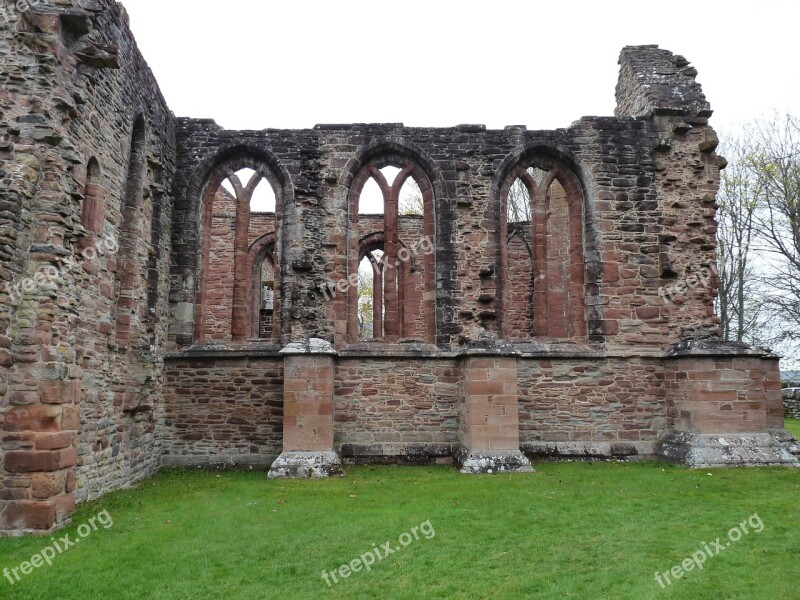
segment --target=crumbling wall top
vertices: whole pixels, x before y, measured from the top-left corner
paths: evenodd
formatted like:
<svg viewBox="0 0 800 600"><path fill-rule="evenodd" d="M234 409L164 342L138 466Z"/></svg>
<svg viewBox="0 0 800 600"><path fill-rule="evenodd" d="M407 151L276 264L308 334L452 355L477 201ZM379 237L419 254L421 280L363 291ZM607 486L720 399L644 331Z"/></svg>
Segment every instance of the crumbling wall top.
<svg viewBox="0 0 800 600"><path fill-rule="evenodd" d="M621 52L619 61L620 67L619 81L616 90L617 107L615 113L617 117L628 116L671 115L709 117L713 113L701 86L696 80L697 71L684 56L674 54L655 45L627 46Z"/></svg>

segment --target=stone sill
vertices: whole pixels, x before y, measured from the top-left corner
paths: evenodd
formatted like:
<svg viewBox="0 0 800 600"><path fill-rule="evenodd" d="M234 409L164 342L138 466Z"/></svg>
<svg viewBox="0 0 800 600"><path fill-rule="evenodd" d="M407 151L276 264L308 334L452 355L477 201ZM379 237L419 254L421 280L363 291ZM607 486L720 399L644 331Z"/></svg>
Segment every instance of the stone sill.
<svg viewBox="0 0 800 600"><path fill-rule="evenodd" d="M266 357L283 358L280 351L284 348L279 344L253 341L252 342L209 344L197 345L178 352L170 352L165 355L165 361L204 358L233 358Z"/></svg>

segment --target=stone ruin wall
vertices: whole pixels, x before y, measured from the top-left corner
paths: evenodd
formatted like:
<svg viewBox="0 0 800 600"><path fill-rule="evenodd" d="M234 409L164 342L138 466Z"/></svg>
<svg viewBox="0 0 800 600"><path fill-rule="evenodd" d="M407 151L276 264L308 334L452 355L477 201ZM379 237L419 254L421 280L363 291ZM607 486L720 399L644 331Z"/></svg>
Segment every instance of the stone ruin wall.
<svg viewBox="0 0 800 600"><path fill-rule="evenodd" d="M784 418L800 419L800 390L799 389L783 390L783 400Z"/></svg>
<svg viewBox="0 0 800 600"><path fill-rule="evenodd" d="M41 3L12 22L0 22L0 160L0 271L3 283L30 280L49 266L58 270L59 277L34 286L15 303L7 289L0 290L0 420L3 454L0 494L3 529L49 530L70 517L76 500L95 498L152 474L160 466L164 344L167 337L172 181L175 167L174 120L131 34L125 12L113 2L74 7ZM138 172L128 176L134 126L139 116L145 124ZM128 215L123 216L125 189L138 186ZM82 222L88 195L93 201L93 223ZM98 166L91 177L88 171L94 160ZM90 249L108 249L95 257Z"/></svg>
<svg viewBox="0 0 800 600"><path fill-rule="evenodd" d="M50 266L61 277L20 295L0 289L0 428L2 432L0 527L4 533L49 532L67 522L76 503L128 485L164 466L228 466L269 469L271 476L333 473L344 462L453 462L465 472L530 469L527 457L660 457L694 466L722 464L792 464L793 457L775 441L783 435L777 356L715 339L715 196L724 159L715 154L717 138L708 122L711 112L687 60L653 46L627 47L621 53L616 116L583 118L564 129L532 132L518 125L492 131L480 125L420 129L396 124L320 125L310 130L228 131L208 119L174 118L133 40L122 5L108 0L41 3L14 23L0 24L0 160L0 270L6 283L23 281ZM402 285L387 288L383 340L361 341L353 333L355 299L351 291L329 292L357 266L361 250L379 245L390 255L426 235L435 252L400 266ZM422 187L424 215L396 219L357 215L358 192L368 176L386 164L406 169ZM561 184L562 196L534 188L531 223L511 227L505 220L504 201L511 182L529 166L540 168ZM243 167L256 170L276 192L275 212L250 214L243 195L221 191L220 181ZM256 268L267 256L273 262L274 310L264 330L257 310ZM119 248L88 260L85 252L114 240ZM77 257L68 270L58 259Z"/></svg>
<svg viewBox="0 0 800 600"><path fill-rule="evenodd" d="M335 386L335 440L345 457L441 458L458 447L457 410L447 411L458 400L457 359L451 353L499 326L497 255L502 181L515 164L537 154L568 158L587 186L586 245L594 244L593 284L588 335L582 340L531 339L519 345L520 429L524 449L551 454L562 445L566 454L608 453L612 443L618 455L652 455L657 437L667 429L664 352L686 334L700 336L716 327L710 287L693 289L673 303L665 303L658 290L714 262L714 191L718 183L719 159L703 141L712 137L704 116L683 117L636 119L626 116L582 119L569 129L552 132L513 127L494 132L476 124L449 129L415 129L396 125L319 126L311 131L231 132L207 120L180 120L179 147L190 162L178 170L198 180L179 181L177 190L187 190L187 198L177 198L178 214L184 200L195 214L201 182L213 165L242 153L263 157L265 165L285 170L294 198L282 215L284 228L297 227L301 234L285 241L285 267L302 266L283 279L290 288L281 315L285 341L311 336L330 340L340 349ZM346 274L349 184L372 157L401 152L424 166L436 194L436 310L427 317L436 322L435 344L417 346L368 343L349 347L341 314L347 309L319 294L318 284ZM211 452L207 440L199 440L195 447L164 448L171 464L229 461L270 465L280 445L232 453L224 443ZM438 410L410 383L415 377L395 377L398 358L425 364L435 360L442 372L425 374ZM198 265L188 264L173 270L173 299L187 303L179 314L194 315L194 281ZM169 394L182 406L194 403L207 379L203 363L197 384ZM176 349L192 349L192 322L174 324ZM193 228L176 233L181 243L198 244L202 233ZM359 224L358 238L376 229L372 215ZM418 405L412 419L402 409L388 410L386 402L395 407ZM198 347L180 356L184 379L183 360L201 355ZM673 149L679 158L676 165L663 164ZM358 368L350 367L349 352L358 356ZM245 397L232 387L229 401ZM488 267L496 272L488 279L480 273ZM670 54L659 51L659 59L672 60ZM196 252L180 250L190 259ZM175 290L188 289L177 299Z"/></svg>

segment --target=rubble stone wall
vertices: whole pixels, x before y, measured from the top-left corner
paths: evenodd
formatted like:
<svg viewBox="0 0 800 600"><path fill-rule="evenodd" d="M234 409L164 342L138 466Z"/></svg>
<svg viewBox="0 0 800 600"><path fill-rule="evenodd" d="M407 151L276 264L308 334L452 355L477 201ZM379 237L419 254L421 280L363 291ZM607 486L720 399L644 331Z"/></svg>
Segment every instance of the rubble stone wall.
<svg viewBox="0 0 800 600"><path fill-rule="evenodd" d="M0 509L3 530L51 530L69 518L76 500L94 498L154 473L160 466L160 412L163 406L163 353L167 330L173 173L175 168L174 120L129 30L127 15L119 4L107 1L96 4L42 2L0 24L0 274L0 425L3 434Z"/></svg>
<svg viewBox="0 0 800 600"><path fill-rule="evenodd" d="M783 402L784 416L785 418L800 419L800 390L796 389L783 391Z"/></svg>

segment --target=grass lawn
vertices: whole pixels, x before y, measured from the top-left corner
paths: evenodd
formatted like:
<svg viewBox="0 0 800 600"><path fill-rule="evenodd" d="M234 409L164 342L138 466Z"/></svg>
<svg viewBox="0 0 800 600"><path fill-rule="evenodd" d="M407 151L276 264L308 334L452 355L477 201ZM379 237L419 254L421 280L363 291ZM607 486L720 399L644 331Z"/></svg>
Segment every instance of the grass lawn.
<svg viewBox="0 0 800 600"><path fill-rule="evenodd" d="M796 438L800 439L800 419L785 419L785 426Z"/></svg>
<svg viewBox="0 0 800 600"><path fill-rule="evenodd" d="M358 467L349 469L346 477L317 481L268 481L263 473L165 472L130 491L119 492L80 508L73 526L56 537L78 538L77 528L105 509L114 520L110 528L99 527L73 547L13 585L0 578L0 598L84 600L101 599L235 599L398 598L521 599L526 598L623 599L800 599L800 469L779 468L696 471L653 463L547 463L531 475L464 476L449 468ZM708 545L713 554L717 537L724 547L730 530L756 513L746 535L664 589L654 580L656 571L665 572ZM400 542L411 542L376 564L328 587L321 577L379 546L400 547ZM0 539L0 568L13 568L42 550L51 540L43 538Z"/></svg>

